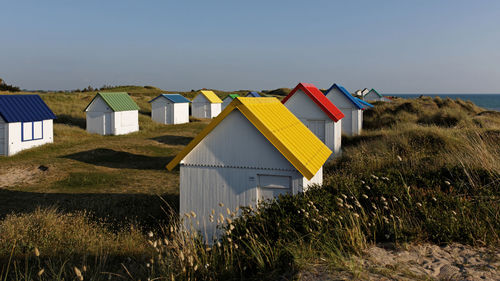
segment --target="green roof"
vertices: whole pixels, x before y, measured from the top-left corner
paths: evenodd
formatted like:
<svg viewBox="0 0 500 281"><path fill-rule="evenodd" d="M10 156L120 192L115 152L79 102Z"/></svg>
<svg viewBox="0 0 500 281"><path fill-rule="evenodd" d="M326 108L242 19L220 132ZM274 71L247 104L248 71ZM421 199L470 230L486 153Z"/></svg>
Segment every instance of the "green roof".
<svg viewBox="0 0 500 281"><path fill-rule="evenodd" d="M240 96L237 94L229 94L228 96L232 98L233 99L237 98L238 97Z"/></svg>
<svg viewBox="0 0 500 281"><path fill-rule="evenodd" d="M100 96L112 110L116 112L123 111L137 110L141 109L138 106L129 95L128 93L124 92L98 92L94 98L89 104L86 109L87 109L96 97Z"/></svg>

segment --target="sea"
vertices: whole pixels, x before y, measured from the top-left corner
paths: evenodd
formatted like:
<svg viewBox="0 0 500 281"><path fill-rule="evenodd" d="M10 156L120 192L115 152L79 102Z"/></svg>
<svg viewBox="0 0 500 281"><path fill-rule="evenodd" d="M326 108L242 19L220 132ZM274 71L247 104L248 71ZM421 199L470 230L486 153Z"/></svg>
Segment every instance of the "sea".
<svg viewBox="0 0 500 281"><path fill-rule="evenodd" d="M421 96L440 97L444 99L448 97L452 99L460 99L466 101L470 101L480 107L491 110L500 111L500 94L403 94L383 93L387 96L392 96L404 98L417 98Z"/></svg>

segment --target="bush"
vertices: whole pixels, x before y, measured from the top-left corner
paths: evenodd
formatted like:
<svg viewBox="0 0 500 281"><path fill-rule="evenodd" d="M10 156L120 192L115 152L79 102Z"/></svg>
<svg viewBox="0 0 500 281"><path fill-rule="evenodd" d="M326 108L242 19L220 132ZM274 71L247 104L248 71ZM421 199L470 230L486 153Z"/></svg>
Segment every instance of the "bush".
<svg viewBox="0 0 500 281"><path fill-rule="evenodd" d="M15 92L19 92L20 90L20 88L16 86L6 84L1 78L0 80L0 91L6 91Z"/></svg>

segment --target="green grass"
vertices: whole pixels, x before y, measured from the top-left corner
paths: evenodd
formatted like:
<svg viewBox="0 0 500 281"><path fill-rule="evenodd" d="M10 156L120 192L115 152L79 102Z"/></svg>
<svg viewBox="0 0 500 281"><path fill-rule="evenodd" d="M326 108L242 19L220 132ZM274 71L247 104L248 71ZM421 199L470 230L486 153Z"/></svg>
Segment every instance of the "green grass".
<svg viewBox="0 0 500 281"><path fill-rule="evenodd" d="M444 244L456 242L472 245L499 247L500 240L500 114L483 110L469 102L427 98L412 100L396 99L390 103L380 103L364 113L365 130L361 136L343 137L343 156L325 166L323 186L295 196L284 196L257 209L244 209L244 215L238 219L229 214L225 221L231 221L220 244L205 246L196 235L189 235L179 230L175 212L178 203L178 171L168 172L163 167L208 123L204 121L181 125L167 126L153 123L147 115L149 107L148 101L161 91L153 87L125 86L113 90L130 92L141 108L139 132L124 136L100 136L88 134L82 127L84 115L81 110L91 99L93 93L49 93L42 96L61 119L55 126L55 143L23 152L16 156L0 159L0 170L21 175L18 182L0 189L0 278L6 277L16 280L65 280L78 278L75 266L87 280L108 280L109 276L134 280L151 278L216 280L221 279L264 279L291 278L299 271L319 265L326 270L345 270L361 278L366 269L353 263L351 256L362 254L363 249L373 243L393 243L397 245L425 242ZM37 169L41 164L50 168L45 173ZM391 275L396 268L379 274ZM41 252L39 256L34 255L35 248ZM37 275L43 267L44 273Z"/></svg>

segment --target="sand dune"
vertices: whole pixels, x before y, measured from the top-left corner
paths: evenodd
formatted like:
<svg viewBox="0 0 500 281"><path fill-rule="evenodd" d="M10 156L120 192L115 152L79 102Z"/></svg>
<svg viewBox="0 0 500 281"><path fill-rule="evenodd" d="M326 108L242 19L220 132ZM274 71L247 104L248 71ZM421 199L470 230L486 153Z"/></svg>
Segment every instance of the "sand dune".
<svg viewBox="0 0 500 281"><path fill-rule="evenodd" d="M302 273L300 280L350 280L354 278L361 280L473 280L500 280L500 249L490 249L482 247L472 247L459 244L454 244L443 247L427 244L421 245L411 245L404 249L395 249L388 246L373 246L367 249L364 255L354 259L354 264L357 264L352 272L327 270L327 266L322 267Z"/></svg>

